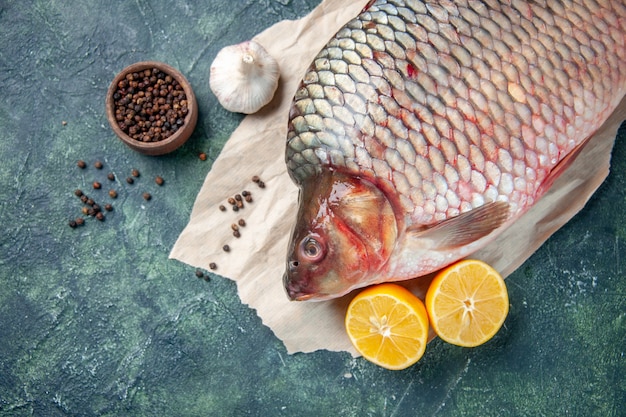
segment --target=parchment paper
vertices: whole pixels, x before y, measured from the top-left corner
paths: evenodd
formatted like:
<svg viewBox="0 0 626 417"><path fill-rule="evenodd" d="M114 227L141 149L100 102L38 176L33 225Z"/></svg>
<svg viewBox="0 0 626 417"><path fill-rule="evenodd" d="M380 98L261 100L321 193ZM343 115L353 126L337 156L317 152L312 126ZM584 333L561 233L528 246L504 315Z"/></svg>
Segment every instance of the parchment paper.
<svg viewBox="0 0 626 417"><path fill-rule="evenodd" d="M230 138L207 176L194 205L189 223L179 237L169 257L208 270L211 262L218 264L215 272L236 282L241 301L255 309L262 320L284 343L289 353L314 351L320 349L349 352L358 356L345 334L343 323L346 307L353 295L325 302L290 302L282 286L288 240L297 210L297 189L288 176L284 159L289 106L299 82L311 61L332 35L363 8L367 1L325 0L306 17L297 21L282 21L255 37L279 62L281 73L280 85L274 100L258 113L246 117ZM505 276L515 270L555 231L569 220L582 207L608 174L610 155L619 121L624 119L617 114L582 152L575 162L544 197L521 219L485 248L471 257L487 261ZM237 212L232 211L226 199L244 190L252 192L253 201ZM424 277L403 283L417 295L423 297L431 277ZM246 222L239 238L233 237L230 225L243 217ZM267 184L263 190L251 181L252 175L257 175ZM224 244L230 245L230 253L222 249ZM221 203L227 207L226 213L219 210Z"/></svg>

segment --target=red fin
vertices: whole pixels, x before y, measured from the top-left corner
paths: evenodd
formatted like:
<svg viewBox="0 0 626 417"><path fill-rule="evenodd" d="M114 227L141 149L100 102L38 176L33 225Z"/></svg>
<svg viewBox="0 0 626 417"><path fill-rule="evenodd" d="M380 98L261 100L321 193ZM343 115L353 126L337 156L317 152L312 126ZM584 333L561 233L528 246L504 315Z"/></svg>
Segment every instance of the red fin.
<svg viewBox="0 0 626 417"><path fill-rule="evenodd" d="M537 197L543 195L553 184L567 169L579 155L584 147L589 141L593 135L586 139L578 145L559 162L553 168L545 179L539 187L537 193Z"/></svg>
<svg viewBox="0 0 626 417"><path fill-rule="evenodd" d="M469 244L489 234L500 226L506 221L509 211L509 204L501 201L497 201L488 203L484 205L444 221L426 229L412 232L415 237L422 239L429 239L434 242L434 247L441 250L451 249Z"/></svg>
<svg viewBox="0 0 626 417"><path fill-rule="evenodd" d="M368 10L376 1L377 0L370 0L364 7L361 11L361 13L362 13Z"/></svg>
<svg viewBox="0 0 626 417"><path fill-rule="evenodd" d="M594 134L591 135L583 141L566 156L553 168L548 176L541 185L538 190L538 196L543 195L573 162L592 139L599 136L600 137L609 136L605 140L613 140L617 130L622 123L626 118L626 97L624 97L616 107L613 112Z"/></svg>

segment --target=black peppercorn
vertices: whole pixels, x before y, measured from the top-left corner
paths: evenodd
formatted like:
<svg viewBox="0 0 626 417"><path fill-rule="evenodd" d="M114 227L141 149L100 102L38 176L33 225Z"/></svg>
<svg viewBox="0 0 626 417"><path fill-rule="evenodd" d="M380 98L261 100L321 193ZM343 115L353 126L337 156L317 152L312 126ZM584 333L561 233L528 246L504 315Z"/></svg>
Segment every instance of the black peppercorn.
<svg viewBox="0 0 626 417"><path fill-rule="evenodd" d="M204 276L204 274L200 269L196 269L195 273L196 277L201 278L205 277Z"/></svg>
<svg viewBox="0 0 626 417"><path fill-rule="evenodd" d="M217 268L217 267L216 263L212 262L209 264L209 268L212 270L218 269Z"/></svg>
<svg viewBox="0 0 626 417"><path fill-rule="evenodd" d="M76 222L74 221L76 220L70 220L68 223L71 228L76 228L77 226Z"/></svg>
<svg viewBox="0 0 626 417"><path fill-rule="evenodd" d="M164 184L164 180L161 176L157 176L155 179L156 184L160 186Z"/></svg>
<svg viewBox="0 0 626 417"><path fill-rule="evenodd" d="M104 221L105 218L103 213L101 212L97 212L95 216L97 220L102 221Z"/></svg>
<svg viewBox="0 0 626 417"><path fill-rule="evenodd" d="M260 180L259 176L256 175L252 177L252 181L256 183L258 183Z"/></svg>
<svg viewBox="0 0 626 417"><path fill-rule="evenodd" d="M94 181L93 184L92 183L94 189L100 189L101 187L101 183L96 181Z"/></svg>
<svg viewBox="0 0 626 417"><path fill-rule="evenodd" d="M246 224L245 220L243 219L239 219L238 221L238 225L244 227Z"/></svg>
<svg viewBox="0 0 626 417"><path fill-rule="evenodd" d="M77 161L77 166L82 169L86 168L86 164L85 161L81 160Z"/></svg>
<svg viewBox="0 0 626 417"><path fill-rule="evenodd" d="M115 179L115 175L112 173L108 173L107 177L110 181L114 181Z"/></svg>
<svg viewBox="0 0 626 417"><path fill-rule="evenodd" d="M101 161L97 161L94 163L94 167L97 169L101 169L103 166L103 165Z"/></svg>
<svg viewBox="0 0 626 417"><path fill-rule="evenodd" d="M84 223L84 219L81 217L79 217L75 219L75 224L78 226L82 226Z"/></svg>
<svg viewBox="0 0 626 417"><path fill-rule="evenodd" d="M233 223L232 225L231 223L231 228L233 231L237 231L239 230L239 226L238 225Z"/></svg>
<svg viewBox="0 0 626 417"><path fill-rule="evenodd" d="M230 249L229 245L224 245L222 249L226 252L229 252L230 250Z"/></svg>
<svg viewBox="0 0 626 417"><path fill-rule="evenodd" d="M200 153L199 155L199 159L203 161L205 161L207 159L207 155L204 153Z"/></svg>
<svg viewBox="0 0 626 417"><path fill-rule="evenodd" d="M234 230L236 231L233 231L233 235L235 238L239 238L241 235L239 231L238 230Z"/></svg>
<svg viewBox="0 0 626 417"><path fill-rule="evenodd" d="M226 207L224 205L220 205L219 208L221 211L226 211Z"/></svg>
<svg viewBox="0 0 626 417"><path fill-rule="evenodd" d="M140 175L139 171L136 169L132 169L131 171L131 175L134 177L139 177Z"/></svg>
<svg viewBox="0 0 626 417"><path fill-rule="evenodd" d="M113 210L113 206L110 204L106 204L104 207L106 211L110 211L109 212Z"/></svg>
<svg viewBox="0 0 626 417"><path fill-rule="evenodd" d="M257 183L260 189L261 188L265 188L265 183L262 181L258 181Z"/></svg>
<svg viewBox="0 0 626 417"><path fill-rule="evenodd" d="M245 195L245 201L249 203L251 203L253 200L251 195L247 195L246 197Z"/></svg>
<svg viewBox="0 0 626 417"><path fill-rule="evenodd" d="M144 199L144 200L148 201L152 198L150 193L146 192L145 191L142 195Z"/></svg>
<svg viewBox="0 0 626 417"><path fill-rule="evenodd" d="M162 140L174 134L183 123L188 112L187 98L182 87L173 77L165 74L157 68L148 70L139 72L136 77L132 74L126 74L126 78L120 81L117 86L117 90L113 93L116 119L120 128L133 139L145 142L154 142Z"/></svg>
<svg viewBox="0 0 626 417"><path fill-rule="evenodd" d="M82 190L78 189L77 188L74 192L74 194L78 197L84 196L83 195L83 194Z"/></svg>
<svg viewBox="0 0 626 417"><path fill-rule="evenodd" d="M108 193L110 197L115 199L116 197L117 199L117 192L114 190L110 190L109 193Z"/></svg>
<svg viewBox="0 0 626 417"><path fill-rule="evenodd" d="M128 184L132 184L134 183L134 179L132 177L128 177L127 176L126 181Z"/></svg>

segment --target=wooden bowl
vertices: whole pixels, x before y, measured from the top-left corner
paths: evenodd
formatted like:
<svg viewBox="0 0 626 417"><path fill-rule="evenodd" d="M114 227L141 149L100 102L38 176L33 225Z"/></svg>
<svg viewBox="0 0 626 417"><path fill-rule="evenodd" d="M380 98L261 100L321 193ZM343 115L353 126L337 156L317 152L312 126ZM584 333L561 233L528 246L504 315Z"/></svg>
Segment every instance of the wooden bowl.
<svg viewBox="0 0 626 417"><path fill-rule="evenodd" d="M191 86L184 76L176 69L164 63L153 61L143 61L131 65L123 69L113 80L108 89L106 97L106 113L108 122L115 133L123 142L131 148L143 154L150 155L161 155L169 153L175 150L184 144L190 137L196 125L198 115L197 102ZM126 74L133 73L155 68L172 77L181 85L186 96L188 111L182 124L175 133L168 137L160 140L148 142L133 138L123 131L120 127L116 118L116 114L114 95L118 87L119 82L126 79Z"/></svg>

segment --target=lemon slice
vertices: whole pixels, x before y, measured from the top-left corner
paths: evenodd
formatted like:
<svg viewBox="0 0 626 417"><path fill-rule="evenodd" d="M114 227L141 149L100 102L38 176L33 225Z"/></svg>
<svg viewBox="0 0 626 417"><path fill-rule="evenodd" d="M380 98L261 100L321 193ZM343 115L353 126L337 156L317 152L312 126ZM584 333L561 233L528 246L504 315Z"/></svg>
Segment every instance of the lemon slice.
<svg viewBox="0 0 626 417"><path fill-rule="evenodd" d="M405 288L396 284L386 283L367 288L356 296L351 302L348 307L345 319L345 325L348 336L358 352L366 359L386 369L395 370L405 369L415 363L423 356L428 339L428 316L422 301Z"/></svg>
<svg viewBox="0 0 626 417"><path fill-rule="evenodd" d="M503 279L497 271L487 264L478 260L465 260L454 264L440 271L430 285L426 295L425 302L431 325L438 336L443 340L449 343L466 347L473 347L483 344L494 336L502 326L508 313L509 305L507 290Z"/></svg>

